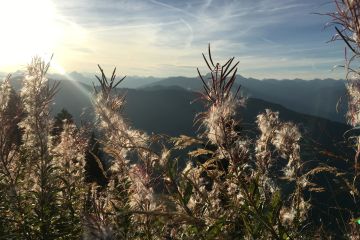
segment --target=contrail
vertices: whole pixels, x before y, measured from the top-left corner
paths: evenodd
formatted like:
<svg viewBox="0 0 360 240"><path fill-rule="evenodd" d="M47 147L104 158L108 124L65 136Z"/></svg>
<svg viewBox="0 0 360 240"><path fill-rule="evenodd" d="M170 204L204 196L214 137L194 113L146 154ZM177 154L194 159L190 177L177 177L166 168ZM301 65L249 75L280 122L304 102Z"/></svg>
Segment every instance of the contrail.
<svg viewBox="0 0 360 240"><path fill-rule="evenodd" d="M202 9L205 10L212 4L212 0L207 0L203 6Z"/></svg>
<svg viewBox="0 0 360 240"><path fill-rule="evenodd" d="M154 0L150 0L150 2L154 3L154 4L168 8L182 13L186 15L196 19L198 20L202 20L201 18L196 15L193 14L183 10L183 9L175 7L171 5L161 2Z"/></svg>
<svg viewBox="0 0 360 240"><path fill-rule="evenodd" d="M191 47L191 46L193 39L193 34L194 36L192 26L186 21L182 18L180 18L180 20L188 29L190 33L190 34L187 41L185 45L186 48Z"/></svg>
<svg viewBox="0 0 360 240"><path fill-rule="evenodd" d="M177 20L177 21L166 22L162 23L151 23L147 24L129 25L121 25L106 27L97 28L90 31L90 32L94 33L99 32L111 31L124 29L128 29L145 28L150 28L160 26L164 26L176 24L180 23L182 21Z"/></svg>

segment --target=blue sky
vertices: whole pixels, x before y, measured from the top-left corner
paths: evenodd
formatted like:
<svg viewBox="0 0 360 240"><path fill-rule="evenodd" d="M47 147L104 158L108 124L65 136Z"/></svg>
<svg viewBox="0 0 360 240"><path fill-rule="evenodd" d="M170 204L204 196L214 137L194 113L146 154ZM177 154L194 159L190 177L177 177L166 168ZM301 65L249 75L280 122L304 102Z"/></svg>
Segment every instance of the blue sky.
<svg viewBox="0 0 360 240"><path fill-rule="evenodd" d="M235 56L240 62L238 72L246 77L283 79L301 78L305 79L320 78L343 78L345 72L341 69L331 71L334 65L343 64L344 52L344 43L327 43L334 32L333 26L324 30L324 25L330 20L329 17L312 14L316 12L323 13L333 10L334 6L330 0L247 0L229 1L207 0L187 0L181 1L167 0L34 0L42 8L40 13L51 12L34 23L44 23L47 30L36 30L38 37L26 44L20 42L26 55L11 58L9 54L19 48L13 44L13 51L9 50L13 41L8 41L7 46L0 49L8 53L7 59L0 57L0 71L12 71L18 66L22 66L34 54L47 54L54 53L54 66L59 71L94 72L98 63L108 70L116 65L122 74L146 76L196 76L196 66L205 69L201 54L207 51L207 44L211 43L213 56L217 62L224 62L230 57ZM13 19L18 24L14 27L27 29L26 20ZM39 8L34 8L32 15L36 15ZM20 3L27 0L13 0ZM12 10L10 5L8 12Z"/></svg>

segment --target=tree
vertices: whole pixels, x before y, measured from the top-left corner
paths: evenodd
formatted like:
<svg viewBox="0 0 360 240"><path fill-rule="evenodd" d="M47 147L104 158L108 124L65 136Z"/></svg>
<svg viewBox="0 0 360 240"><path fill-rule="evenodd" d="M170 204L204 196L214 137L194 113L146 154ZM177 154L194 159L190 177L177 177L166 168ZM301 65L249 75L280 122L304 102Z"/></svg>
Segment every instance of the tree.
<svg viewBox="0 0 360 240"><path fill-rule="evenodd" d="M58 141L58 138L62 131L63 131L63 125L65 120L68 124L74 123L73 116L64 108L55 116L54 121L53 128L51 132L51 135L55 137L55 141Z"/></svg>

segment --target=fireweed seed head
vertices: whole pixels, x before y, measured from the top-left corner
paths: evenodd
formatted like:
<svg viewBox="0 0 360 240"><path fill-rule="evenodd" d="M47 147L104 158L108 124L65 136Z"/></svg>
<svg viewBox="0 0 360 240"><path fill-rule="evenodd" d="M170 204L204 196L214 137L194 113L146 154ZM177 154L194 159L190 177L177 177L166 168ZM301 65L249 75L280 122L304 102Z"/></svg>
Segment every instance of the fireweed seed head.
<svg viewBox="0 0 360 240"><path fill-rule="evenodd" d="M348 95L348 103L347 120L350 125L354 127L358 126L360 123L360 76L356 74L352 74L346 85L346 87Z"/></svg>
<svg viewBox="0 0 360 240"><path fill-rule="evenodd" d="M232 92L225 93L223 89L218 86L212 86L208 93L211 100L212 101L208 101L208 110L204 113L202 115L201 121L206 130L206 135L210 142L214 144L223 144L226 140L224 139L231 136L228 135L234 135L233 129L235 115L238 108L245 105L246 99L234 96ZM221 80L218 79L213 82L213 84L217 84L217 82ZM218 90L214 90L218 88Z"/></svg>
<svg viewBox="0 0 360 240"><path fill-rule="evenodd" d="M296 211L292 208L285 208L285 207L280 210L280 219L283 225L288 226L290 226L293 222L295 218L296 214Z"/></svg>
<svg viewBox="0 0 360 240"><path fill-rule="evenodd" d="M130 167L129 174L129 178L131 185L129 190L130 194L130 203L129 203L132 208L138 209L138 208L142 209L144 208L148 210L154 210L156 207L154 192L150 184L150 176L148 175L143 167L137 164L135 164Z"/></svg>
<svg viewBox="0 0 360 240"><path fill-rule="evenodd" d="M12 88L10 84L9 77L8 77L1 83L0 88L0 113L3 113L7 109L10 99Z"/></svg>
<svg viewBox="0 0 360 240"><path fill-rule="evenodd" d="M283 155L287 155L287 153L290 153L299 149L298 141L300 140L301 136L301 135L297 127L297 126L292 123L283 123L279 128L275 130L275 135L273 139L272 140L272 144L276 147L279 152L285 154Z"/></svg>
<svg viewBox="0 0 360 240"><path fill-rule="evenodd" d="M161 153L160 158L159 157L158 161L160 165L160 166L165 167L169 159L171 152L169 149L163 149Z"/></svg>
<svg viewBox="0 0 360 240"><path fill-rule="evenodd" d="M257 116L257 118L256 122L261 132L261 134L265 136L266 137L271 135L274 129L279 123L279 118L278 120L279 112L272 112L271 110L267 109L266 108L266 112Z"/></svg>
<svg viewBox="0 0 360 240"><path fill-rule="evenodd" d="M84 177L85 171L85 154L88 143L87 139L85 138L84 133L80 130L78 130L75 124L64 121L63 126L63 130L60 136L60 141L51 151L54 158L54 163L63 171L69 172L73 177L81 179Z"/></svg>

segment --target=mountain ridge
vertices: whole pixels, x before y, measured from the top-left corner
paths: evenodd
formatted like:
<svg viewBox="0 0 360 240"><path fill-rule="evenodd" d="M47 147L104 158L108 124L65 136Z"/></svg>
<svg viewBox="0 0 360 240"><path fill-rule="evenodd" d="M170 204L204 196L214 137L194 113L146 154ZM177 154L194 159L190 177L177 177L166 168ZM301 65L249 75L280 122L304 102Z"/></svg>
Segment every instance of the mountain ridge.
<svg viewBox="0 0 360 240"><path fill-rule="evenodd" d="M119 93L126 95L126 103L124 109L124 114L129 121L134 123L134 127L144 130L148 132L163 133L171 135L190 134L197 130L193 125L193 121L196 114L204 110L204 107L200 101L193 101L201 96L198 93L184 89L180 87L168 87L164 86L160 88L156 87L152 88L138 89L118 88ZM60 88L58 93L55 97L53 108L53 114L60 112L62 108L67 109L79 121L78 115L87 120L92 120L95 118L91 105L93 89L90 85L64 80L60 84ZM280 117L283 116L285 120L300 123L306 121L308 126L316 122L321 122L321 125L335 125L331 128L338 128L343 130L342 133L349 129L348 125L321 117L296 112L279 104L256 98L248 98L247 105L251 107L239 110L245 114L247 123L254 123L256 115L269 108L280 112ZM15 78L10 81L16 90L19 90L21 86L21 78ZM313 128L315 131L318 126Z"/></svg>

